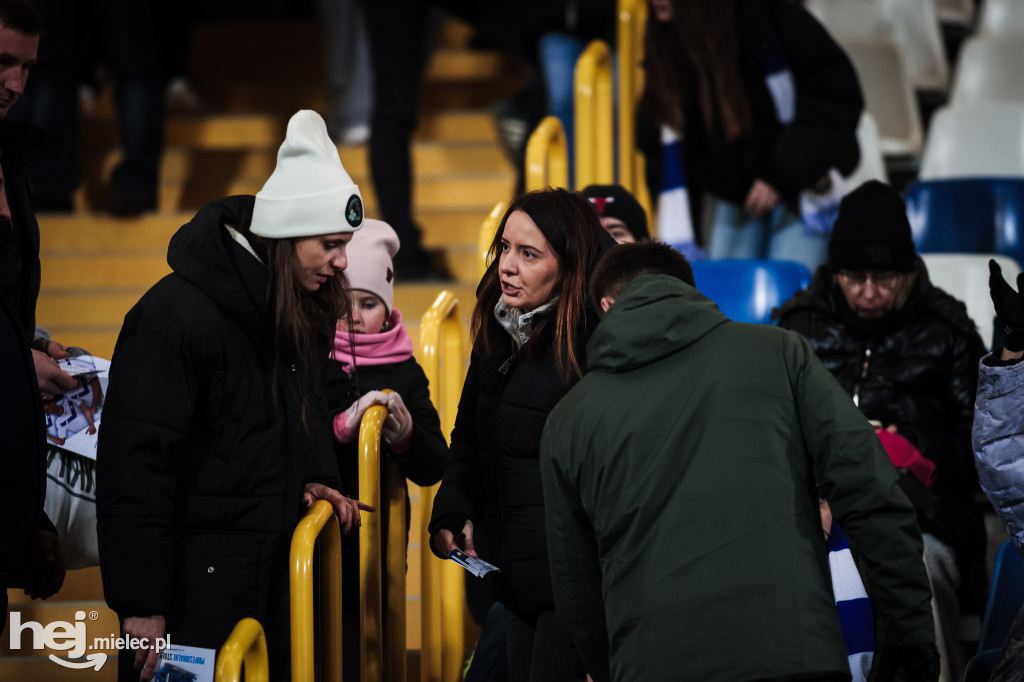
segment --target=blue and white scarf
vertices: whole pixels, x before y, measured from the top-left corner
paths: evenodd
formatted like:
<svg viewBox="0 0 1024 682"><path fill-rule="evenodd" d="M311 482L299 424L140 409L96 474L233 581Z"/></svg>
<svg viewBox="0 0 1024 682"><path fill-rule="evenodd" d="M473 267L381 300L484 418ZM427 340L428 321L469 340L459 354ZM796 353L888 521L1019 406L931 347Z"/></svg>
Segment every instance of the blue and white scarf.
<svg viewBox="0 0 1024 682"><path fill-rule="evenodd" d="M683 140L670 126L661 126L662 162L662 187L657 200L657 230L658 238L682 253L691 261L708 257L696 244L683 159Z"/></svg>
<svg viewBox="0 0 1024 682"><path fill-rule="evenodd" d="M843 637L847 648L849 664L853 682L865 682L872 665L874 646L874 621L872 607L852 555L849 545L839 525L833 521L827 541L828 555L830 565L834 595Z"/></svg>

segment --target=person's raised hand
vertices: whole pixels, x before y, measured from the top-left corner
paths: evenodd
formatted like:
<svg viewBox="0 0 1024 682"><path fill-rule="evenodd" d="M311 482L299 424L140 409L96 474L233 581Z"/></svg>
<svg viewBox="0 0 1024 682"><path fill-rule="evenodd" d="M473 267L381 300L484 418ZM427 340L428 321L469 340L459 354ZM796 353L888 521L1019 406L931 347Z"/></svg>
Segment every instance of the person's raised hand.
<svg viewBox="0 0 1024 682"><path fill-rule="evenodd" d="M343 412L337 414L333 421L333 429L336 439L342 443L350 443L355 441L358 437L361 420L366 410L373 405L388 405L388 394L381 391L369 391L354 402Z"/></svg>
<svg viewBox="0 0 1024 682"><path fill-rule="evenodd" d="M148 682L154 675L159 658L156 648L157 639L164 638L166 631L165 618L161 615L145 617L133 617L125 618L122 629L126 640L133 638L145 641L145 646L135 650L134 664L135 670L141 670L140 682ZM126 651L123 655L129 655Z"/></svg>
<svg viewBox="0 0 1024 682"><path fill-rule="evenodd" d="M66 575L66 569L65 556L56 533L46 529L37 529L34 534L30 548L29 556L32 573L32 587L28 595L33 599L46 599L58 592L62 586Z"/></svg>
<svg viewBox="0 0 1024 682"><path fill-rule="evenodd" d="M391 447L393 452L401 452L405 450L412 432L413 424L412 418L400 395L396 392L387 393L387 406L389 414L382 427L382 440Z"/></svg>
<svg viewBox="0 0 1024 682"><path fill-rule="evenodd" d="M757 178L753 183L745 200L744 207L747 212L757 217L759 217L774 209L779 200L779 195L775 189L769 184Z"/></svg>
<svg viewBox="0 0 1024 682"><path fill-rule="evenodd" d="M1006 334L1004 346L1007 350L1015 352L1024 351L1024 292L1024 272L1018 274L1017 279L1018 291L1014 290L1004 279L1000 266L993 258L989 262L990 276L989 280L990 294L995 311L1006 327Z"/></svg>
<svg viewBox="0 0 1024 682"><path fill-rule="evenodd" d="M43 352L33 349L32 354L38 384L44 400L51 399L55 396L61 395L67 390L73 389L77 384L77 380L62 370L55 359Z"/></svg>
<svg viewBox="0 0 1024 682"><path fill-rule="evenodd" d="M437 529L430 539L431 546L437 556L447 558L453 549L462 549L468 555L472 557L478 557L474 543L474 527L472 521L467 519L460 535L456 537L449 529Z"/></svg>
<svg viewBox="0 0 1024 682"><path fill-rule="evenodd" d="M352 529L361 526L360 511L376 512L376 508L345 496L336 490L320 483L310 483L305 486L303 499L308 509L318 500L323 499L331 503L337 514L340 526L347 536Z"/></svg>
<svg viewBox="0 0 1024 682"><path fill-rule="evenodd" d="M46 341L43 351L51 357L58 360L67 358L69 355L65 346L51 339Z"/></svg>

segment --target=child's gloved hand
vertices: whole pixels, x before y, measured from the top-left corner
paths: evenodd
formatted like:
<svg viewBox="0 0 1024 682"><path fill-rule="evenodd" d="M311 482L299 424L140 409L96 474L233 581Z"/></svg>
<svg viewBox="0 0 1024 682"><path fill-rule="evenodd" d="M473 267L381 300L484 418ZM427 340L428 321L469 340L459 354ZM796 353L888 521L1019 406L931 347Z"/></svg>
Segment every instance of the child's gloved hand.
<svg viewBox="0 0 1024 682"><path fill-rule="evenodd" d="M334 418L333 423L334 434L337 440L342 443L351 443L358 439L360 423L365 411L373 405L388 405L388 395L381 391L370 391L358 399L345 411L337 414Z"/></svg>
<svg viewBox="0 0 1024 682"><path fill-rule="evenodd" d="M401 397L397 392L387 393L387 406L390 414L383 424L382 433L382 440L388 444L392 452L403 452L408 446L412 431L412 418Z"/></svg>

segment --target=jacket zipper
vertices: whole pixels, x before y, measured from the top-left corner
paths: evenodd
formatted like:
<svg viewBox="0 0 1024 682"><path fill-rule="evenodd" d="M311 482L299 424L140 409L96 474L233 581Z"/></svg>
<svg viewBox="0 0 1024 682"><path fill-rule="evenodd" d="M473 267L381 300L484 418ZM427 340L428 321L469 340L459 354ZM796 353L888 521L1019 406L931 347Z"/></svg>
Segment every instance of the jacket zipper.
<svg viewBox="0 0 1024 682"><path fill-rule="evenodd" d="M853 394L853 401L856 406L859 407L859 400L862 382L866 379L870 363L871 353L870 347L866 347L864 351L860 376L859 381L855 384Z"/></svg>

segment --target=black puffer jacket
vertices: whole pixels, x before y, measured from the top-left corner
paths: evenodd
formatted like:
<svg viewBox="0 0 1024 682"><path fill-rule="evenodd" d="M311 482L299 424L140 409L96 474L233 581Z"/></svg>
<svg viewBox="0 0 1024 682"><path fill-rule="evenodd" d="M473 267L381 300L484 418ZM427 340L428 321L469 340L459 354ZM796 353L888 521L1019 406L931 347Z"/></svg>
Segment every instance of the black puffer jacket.
<svg viewBox="0 0 1024 682"><path fill-rule="evenodd" d="M307 481L339 485L326 419L302 427L297 389L290 375L279 376L283 393L277 409L273 397L274 335L267 269L222 227L228 223L246 232L255 198L243 195L210 203L172 237L167 256L173 272L153 286L127 315L114 352L97 458L97 520L105 599L121 617L164 614L168 630L180 644L219 648L238 619L250 615L264 624L276 671L288 670L287 568L290 537L302 512L302 492ZM326 365L328 328L322 355Z"/></svg>
<svg viewBox="0 0 1024 682"><path fill-rule="evenodd" d="M501 568L501 574L492 573L496 596L507 608L522 613L554 608L545 535L544 506L539 464L540 439L549 412L571 387L560 379L550 338L538 337L542 350L528 361L513 355L512 337L489 316L491 351L473 350L451 441L451 457L435 499L429 530L431 534L444 527L458 534L467 518L474 522L474 542L480 557ZM587 339L598 321L590 316L577 336L577 357L583 358ZM537 334L550 334L550 326Z"/></svg>
<svg viewBox="0 0 1024 682"><path fill-rule="evenodd" d="M950 543L962 558L978 557L984 548L984 530L972 498L979 491L971 446L971 432L979 361L986 351L964 304L931 284L923 260L916 258L917 279L904 305L875 323L855 317L826 264L817 270L809 289L798 293L772 313L780 326L803 334L811 343L817 354L847 392L854 396L866 418L896 425L899 434L907 438L937 467L929 507L918 511L921 528Z"/></svg>

